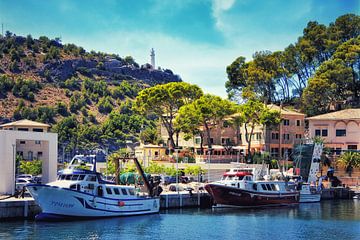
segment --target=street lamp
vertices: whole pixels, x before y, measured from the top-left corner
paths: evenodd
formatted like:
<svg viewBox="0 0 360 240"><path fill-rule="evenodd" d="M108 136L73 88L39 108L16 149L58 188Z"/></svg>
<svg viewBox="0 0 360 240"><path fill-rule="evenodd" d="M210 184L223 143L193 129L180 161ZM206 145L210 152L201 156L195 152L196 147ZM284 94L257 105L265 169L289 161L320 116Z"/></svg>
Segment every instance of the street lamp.
<svg viewBox="0 0 360 240"><path fill-rule="evenodd" d="M15 150L15 146L17 145L13 144L12 143L13 153L13 183L15 184L12 190L12 195L16 194L15 193L16 185L16 164L15 166L16 162Z"/></svg>
<svg viewBox="0 0 360 240"><path fill-rule="evenodd" d="M210 182L210 167L211 157L211 153L212 149L210 148L208 148L208 182Z"/></svg>
<svg viewBox="0 0 360 240"><path fill-rule="evenodd" d="M179 195L179 186L178 171L178 153L179 149L175 149L176 155L176 186L177 192Z"/></svg>

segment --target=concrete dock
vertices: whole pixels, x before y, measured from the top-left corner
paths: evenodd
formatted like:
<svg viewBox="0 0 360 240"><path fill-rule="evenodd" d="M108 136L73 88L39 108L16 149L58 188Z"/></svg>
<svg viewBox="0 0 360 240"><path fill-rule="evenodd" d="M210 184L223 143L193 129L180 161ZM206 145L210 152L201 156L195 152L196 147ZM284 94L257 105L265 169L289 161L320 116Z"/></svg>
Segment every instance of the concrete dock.
<svg viewBox="0 0 360 240"><path fill-rule="evenodd" d="M180 192L165 192L160 195L160 208L163 209L190 208L211 208L212 204L212 200L209 194L205 191L195 192L182 191ZM33 198L27 197L23 199L17 198L11 198L0 200L0 221L6 219L14 218L17 219L33 219L35 215L41 212L40 207L34 202ZM323 189L321 200L342 199L352 199L356 192L348 188L338 187L340 188L335 188Z"/></svg>
<svg viewBox="0 0 360 240"><path fill-rule="evenodd" d="M41 211L40 207L35 203L34 199L29 197L21 199L12 197L4 200L0 200L0 220L5 219L11 218L32 219L34 218L36 214L40 213Z"/></svg>

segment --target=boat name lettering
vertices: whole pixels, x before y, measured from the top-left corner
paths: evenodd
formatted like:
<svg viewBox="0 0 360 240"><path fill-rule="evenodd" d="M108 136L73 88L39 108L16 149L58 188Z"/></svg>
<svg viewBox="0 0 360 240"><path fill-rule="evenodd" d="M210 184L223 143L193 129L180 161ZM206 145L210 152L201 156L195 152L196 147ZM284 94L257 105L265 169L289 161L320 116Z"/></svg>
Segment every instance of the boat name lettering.
<svg viewBox="0 0 360 240"><path fill-rule="evenodd" d="M56 201L52 201L51 204L52 206L57 207L69 208L73 208L74 206L74 204L64 203Z"/></svg>

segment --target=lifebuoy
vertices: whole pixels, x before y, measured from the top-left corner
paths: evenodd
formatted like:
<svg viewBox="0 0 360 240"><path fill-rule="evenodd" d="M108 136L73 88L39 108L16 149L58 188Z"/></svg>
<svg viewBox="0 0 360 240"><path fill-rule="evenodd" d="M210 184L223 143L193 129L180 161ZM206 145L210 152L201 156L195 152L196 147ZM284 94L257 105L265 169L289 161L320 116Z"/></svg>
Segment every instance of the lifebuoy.
<svg viewBox="0 0 360 240"><path fill-rule="evenodd" d="M121 201L119 201L118 204L118 206L122 207L125 206L125 202Z"/></svg>

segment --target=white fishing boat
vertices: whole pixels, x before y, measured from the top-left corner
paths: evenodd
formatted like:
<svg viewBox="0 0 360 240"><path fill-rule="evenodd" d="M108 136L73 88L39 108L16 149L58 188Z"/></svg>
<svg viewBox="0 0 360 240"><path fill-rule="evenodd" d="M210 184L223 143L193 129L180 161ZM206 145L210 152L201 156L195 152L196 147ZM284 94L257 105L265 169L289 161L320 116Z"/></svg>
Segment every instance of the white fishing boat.
<svg viewBox="0 0 360 240"><path fill-rule="evenodd" d="M103 180L102 175L95 171L96 165L95 163L92 170L80 169L75 166L82 163L75 164L73 160L68 168L60 172L56 181L45 184L29 184L27 187L31 195L42 209L42 213L36 216L36 220L47 220L69 218L90 218L124 216L145 214L158 213L160 206L159 191L155 191L154 187L148 182L139 164L135 158L135 163L141 170L140 174L143 178L145 186L148 190L148 193L139 193L134 186L117 185L115 183Z"/></svg>

